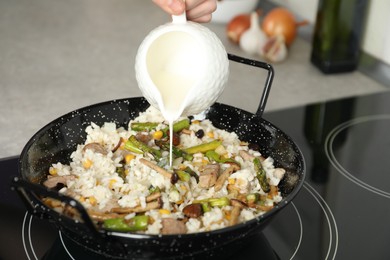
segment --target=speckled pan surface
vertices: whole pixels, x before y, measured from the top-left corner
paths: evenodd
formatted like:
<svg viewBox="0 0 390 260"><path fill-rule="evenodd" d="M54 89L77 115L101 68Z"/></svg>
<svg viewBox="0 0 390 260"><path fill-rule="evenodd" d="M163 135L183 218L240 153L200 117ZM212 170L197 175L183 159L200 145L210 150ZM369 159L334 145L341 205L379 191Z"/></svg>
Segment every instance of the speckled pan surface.
<svg viewBox="0 0 390 260"><path fill-rule="evenodd" d="M146 259L150 258L167 259L194 258L226 255L233 252L242 246L250 235L261 230L271 220L274 215L285 207L295 196L302 186L305 175L305 166L304 159L299 149L287 135L269 122L256 115L227 105L216 103L206 112L206 117L211 120L216 127L236 132L242 140L257 144L261 147L261 151L264 155L273 157L277 166L284 167L287 171L285 179L281 181L279 187L285 197L279 205L267 213L253 220L231 227L210 232L180 235L152 235L117 233L92 232L82 223L62 217L42 204L34 193L28 194L29 199L33 205L36 205L34 214L47 219L59 228L66 236L90 250L106 256L117 258ZM69 157L72 151L76 149L76 145L84 142L86 135L84 129L92 122L101 125L105 122L114 122L119 126L127 127L129 120L137 116L139 112L144 111L149 105L144 98L130 98L102 103L82 108L65 115L50 123L37 132L26 145L21 155L19 170L22 178L31 182L37 182L46 176L49 166L53 163L59 161L66 163L70 161Z"/></svg>

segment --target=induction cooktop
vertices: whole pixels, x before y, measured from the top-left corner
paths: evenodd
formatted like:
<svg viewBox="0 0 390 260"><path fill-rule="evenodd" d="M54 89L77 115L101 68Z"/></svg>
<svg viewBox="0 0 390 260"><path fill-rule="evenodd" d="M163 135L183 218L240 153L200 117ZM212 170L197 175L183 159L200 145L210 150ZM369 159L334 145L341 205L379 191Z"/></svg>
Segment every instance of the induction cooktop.
<svg viewBox="0 0 390 260"><path fill-rule="evenodd" d="M231 259L390 259L390 223L390 92L337 100L267 113L263 117L279 127L297 143L304 155L307 168L307 178L299 194L285 209L276 215L272 221L263 231L256 234L241 251L231 256ZM12 178L18 175L18 156L0 159L1 210L0 215L0 259L103 259L102 257L77 245L45 221L36 218L27 213L16 193L10 189Z"/></svg>

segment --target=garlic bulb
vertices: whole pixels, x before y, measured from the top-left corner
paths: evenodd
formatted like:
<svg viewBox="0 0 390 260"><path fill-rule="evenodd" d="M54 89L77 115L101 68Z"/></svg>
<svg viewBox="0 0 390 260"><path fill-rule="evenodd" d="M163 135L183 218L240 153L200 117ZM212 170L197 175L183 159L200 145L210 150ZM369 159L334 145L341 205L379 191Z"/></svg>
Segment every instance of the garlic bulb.
<svg viewBox="0 0 390 260"><path fill-rule="evenodd" d="M260 47L264 45L267 39L266 35L263 32L260 28L259 23L259 16L257 12L252 12L251 17L251 24L249 29L242 34L240 40L239 45L242 50L249 54L254 54L258 53Z"/></svg>
<svg viewBox="0 0 390 260"><path fill-rule="evenodd" d="M286 44L283 35L277 35L269 38L265 44L259 48L259 55L264 57L267 60L274 63L279 62L280 62L286 59L288 52Z"/></svg>

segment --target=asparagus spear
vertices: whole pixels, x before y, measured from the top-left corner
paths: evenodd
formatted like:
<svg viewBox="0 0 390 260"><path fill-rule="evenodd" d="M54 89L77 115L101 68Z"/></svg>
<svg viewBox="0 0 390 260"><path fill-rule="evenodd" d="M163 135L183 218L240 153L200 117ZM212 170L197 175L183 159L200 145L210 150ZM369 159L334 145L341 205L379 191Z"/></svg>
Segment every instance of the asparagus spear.
<svg viewBox="0 0 390 260"><path fill-rule="evenodd" d="M195 201L192 203L201 203L202 205L207 204L212 207L221 207L225 206L230 205L230 199L226 197L221 197L219 198L212 198L204 199L199 201Z"/></svg>
<svg viewBox="0 0 390 260"><path fill-rule="evenodd" d="M257 157L253 159L254 167L255 165L256 176L263 191L267 193L270 191L270 187L266 176L266 173L259 159Z"/></svg>
<svg viewBox="0 0 390 260"><path fill-rule="evenodd" d="M185 152L189 154L202 153L204 153L211 150L215 150L218 146L222 144L222 141L218 140L216 140L198 145L184 149L184 153Z"/></svg>
<svg viewBox="0 0 390 260"><path fill-rule="evenodd" d="M202 205L202 209L204 213L207 212L211 211L211 208L209 203L207 202L202 202L201 205Z"/></svg>
<svg viewBox="0 0 390 260"><path fill-rule="evenodd" d="M188 161L192 161L193 157L192 155L185 152L185 151L174 146L172 146L172 152L173 154L176 158L181 157L185 160ZM156 142L156 143L159 147L165 151L169 151L169 144L161 141L162 142Z"/></svg>
<svg viewBox="0 0 390 260"><path fill-rule="evenodd" d="M190 122L188 118L181 120L173 124L173 131L175 132L179 132L184 129L188 129L190 125Z"/></svg>
<svg viewBox="0 0 390 260"><path fill-rule="evenodd" d="M160 123L154 122L132 122L131 125L131 129L135 131L150 131L156 128L159 124ZM190 125L190 122L188 118L184 118L186 119L183 119L174 123L173 126L173 131L175 132L179 132L184 129L188 129ZM163 132L166 132L170 129L167 127L165 128L164 128Z"/></svg>
<svg viewBox="0 0 390 260"><path fill-rule="evenodd" d="M116 167L116 171L118 174L118 176L125 180L126 176L125 169L122 165L122 167Z"/></svg>
<svg viewBox="0 0 390 260"><path fill-rule="evenodd" d="M149 193L151 194L156 193L160 193L161 191L159 187L158 186L154 187L155 186L150 186L149 189Z"/></svg>
<svg viewBox="0 0 390 260"><path fill-rule="evenodd" d="M220 207L226 206L230 204L230 200L226 197L222 197L220 198L212 198L208 199L208 201L210 205L210 206L215 207L215 206Z"/></svg>
<svg viewBox="0 0 390 260"><path fill-rule="evenodd" d="M190 123L189 119L186 118L174 123L173 126L173 132L175 132L177 133L183 130L184 129L188 129L190 127ZM169 127L165 127L162 131L163 132L165 137L167 136L169 131Z"/></svg>
<svg viewBox="0 0 390 260"><path fill-rule="evenodd" d="M159 123L149 122L132 122L131 125L131 129L135 131L148 131L148 132L154 129L158 126Z"/></svg>
<svg viewBox="0 0 390 260"><path fill-rule="evenodd" d="M189 167L188 166L183 170L186 172L190 174L190 176L195 178L197 183L199 182L199 178L198 174Z"/></svg>
<svg viewBox="0 0 390 260"><path fill-rule="evenodd" d="M246 197L247 202L249 205L253 205L259 201L260 199L260 194L258 193L249 193L251 194L247 194Z"/></svg>
<svg viewBox="0 0 390 260"><path fill-rule="evenodd" d="M144 153L151 153L157 161L160 159L161 159L162 155L161 151L153 148L137 140L135 136L133 135L131 135L127 141L125 143L125 149L126 149L133 152L141 154Z"/></svg>
<svg viewBox="0 0 390 260"><path fill-rule="evenodd" d="M213 150L212 150L205 152L206 158L207 156L210 161L214 161L220 163L233 163L238 165L239 166L241 165L238 162L231 158L224 158L218 154L218 153Z"/></svg>
<svg viewBox="0 0 390 260"><path fill-rule="evenodd" d="M184 118L186 119L183 119L174 123L173 126L173 132L179 132L184 129L188 129L190 125L190 122L188 118ZM163 132L166 133L169 131L169 127L163 129Z"/></svg>
<svg viewBox="0 0 390 260"><path fill-rule="evenodd" d="M188 182L190 179L191 175L187 172L183 170L177 170L174 172L176 172L178 176L181 181Z"/></svg>
<svg viewBox="0 0 390 260"><path fill-rule="evenodd" d="M191 154L189 154L182 150L176 147L172 147L172 152L175 156L179 157L183 157L184 160L188 161L192 161L193 157Z"/></svg>
<svg viewBox="0 0 390 260"><path fill-rule="evenodd" d="M115 231L127 232L131 232L138 231L146 230L148 225L149 217L145 215L139 215L141 216L136 216L128 220L127 220L123 218L115 218L104 220L103 225L104 228Z"/></svg>

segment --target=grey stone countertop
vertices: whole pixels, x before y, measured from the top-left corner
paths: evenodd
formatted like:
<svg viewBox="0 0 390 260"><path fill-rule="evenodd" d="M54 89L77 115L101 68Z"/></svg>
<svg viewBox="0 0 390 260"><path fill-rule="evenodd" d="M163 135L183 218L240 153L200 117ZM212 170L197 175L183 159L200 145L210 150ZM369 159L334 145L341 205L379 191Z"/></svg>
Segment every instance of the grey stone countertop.
<svg viewBox="0 0 390 260"><path fill-rule="evenodd" d="M138 46L150 30L161 24L168 22L170 18L150 1L140 0L33 0L1 0L0 6L0 158L18 155L31 136L49 122L71 111L87 105L109 100L142 95L135 80L134 61ZM316 102L357 95L386 91L387 88L359 72L328 76L324 75L309 63L310 43L299 38L290 47L288 59L282 63L274 65L275 76L266 111L273 111ZM266 73L259 69L231 62L229 82L224 92L218 101L253 112L256 112ZM246 55L239 48L228 41L225 35L225 25L211 23L206 25L220 37L229 53L260 60L260 57Z"/></svg>

